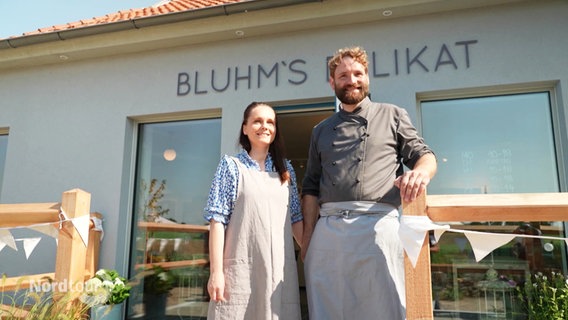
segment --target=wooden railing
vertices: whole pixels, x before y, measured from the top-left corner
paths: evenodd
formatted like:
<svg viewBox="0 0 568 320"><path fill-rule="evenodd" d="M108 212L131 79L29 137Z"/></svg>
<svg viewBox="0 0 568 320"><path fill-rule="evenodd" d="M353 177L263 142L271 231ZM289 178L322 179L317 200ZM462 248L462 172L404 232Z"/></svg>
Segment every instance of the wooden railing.
<svg viewBox="0 0 568 320"><path fill-rule="evenodd" d="M207 238L209 231L209 226L185 224L172 224L148 222L142 221L138 223L139 230L145 235L144 244L146 244L149 238L149 233L161 231L181 233L200 233L206 235L203 242L202 253L204 254L208 252L208 243ZM136 269L148 269L155 265L158 265L165 269L174 269L192 266L203 266L209 263L208 259L201 258L199 259L194 259L175 261L147 262L136 265Z"/></svg>
<svg viewBox="0 0 568 320"><path fill-rule="evenodd" d="M58 242L55 260L54 272L6 278L0 281L0 291L10 291L18 289L27 289L32 284L44 283L49 280L58 283L66 283L70 285L80 283L93 276L98 265L98 261L101 232L96 230L93 222L90 222L88 247L85 244L70 220L88 215L92 217L102 218L100 213L90 213L90 206L91 194L79 189L74 189L63 193L61 203L33 203L11 204L0 204L0 228L21 227L29 227L42 224L54 224L58 231ZM62 222L62 211L66 214L67 220Z"/></svg>
<svg viewBox="0 0 568 320"><path fill-rule="evenodd" d="M428 216L433 222L458 222L462 221L475 222L502 222L533 221L568 221L568 193L541 193L537 194L490 194L468 195L422 195L411 203L403 203L403 215ZM406 301L407 320L433 319L430 254L429 242L427 234L415 267L414 268L405 253Z"/></svg>

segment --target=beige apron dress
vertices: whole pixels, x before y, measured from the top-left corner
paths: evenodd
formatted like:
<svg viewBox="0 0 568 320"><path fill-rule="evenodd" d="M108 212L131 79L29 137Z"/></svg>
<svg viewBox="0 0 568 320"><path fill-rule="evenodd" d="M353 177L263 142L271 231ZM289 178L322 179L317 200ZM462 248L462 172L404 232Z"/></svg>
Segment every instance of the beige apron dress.
<svg viewBox="0 0 568 320"><path fill-rule="evenodd" d="M223 266L225 278L225 294L226 302L209 302L208 319L232 319L261 320L268 319L297 320L301 318L299 299L299 289L289 207L289 183L281 183L277 172L262 172L246 168L238 159L231 157L238 167L239 175L237 198L234 209L226 229Z"/></svg>
<svg viewBox="0 0 568 320"><path fill-rule="evenodd" d="M398 236L399 222L397 209L387 204L354 201L326 203L320 208L320 216L310 242L304 264L308 300L309 320L401 320L406 318L405 301L404 268L403 248Z"/></svg>

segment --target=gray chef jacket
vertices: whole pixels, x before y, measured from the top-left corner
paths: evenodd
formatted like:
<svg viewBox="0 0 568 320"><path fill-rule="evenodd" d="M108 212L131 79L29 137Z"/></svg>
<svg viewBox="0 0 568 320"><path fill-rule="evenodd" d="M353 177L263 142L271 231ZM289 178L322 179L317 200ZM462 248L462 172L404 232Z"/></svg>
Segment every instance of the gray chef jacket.
<svg viewBox="0 0 568 320"><path fill-rule="evenodd" d="M403 164L412 169L418 159L426 153L433 153L413 126L406 110L392 104L371 102L369 98L365 98L353 113L341 110L318 124L312 130L308 161L302 187L302 194L318 196L320 203L344 201L372 201L391 204L397 208L401 203L399 189L393 185L395 178L403 173Z"/></svg>

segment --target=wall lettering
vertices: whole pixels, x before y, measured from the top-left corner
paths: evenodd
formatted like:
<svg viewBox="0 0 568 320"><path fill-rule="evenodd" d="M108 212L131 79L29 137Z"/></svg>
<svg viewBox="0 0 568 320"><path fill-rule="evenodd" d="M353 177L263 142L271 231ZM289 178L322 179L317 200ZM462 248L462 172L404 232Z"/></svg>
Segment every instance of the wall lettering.
<svg viewBox="0 0 568 320"><path fill-rule="evenodd" d="M204 73L199 71L187 72L179 72L177 78L177 96L185 96L191 94L199 95L211 92L223 92L227 90L231 87L234 91L245 90L250 90L253 86L258 89L268 85L278 87L281 81L284 80L293 85L301 85L307 81L308 75L305 69L306 61L302 59L294 59L288 62L282 61L269 66L261 65L241 67L237 66L233 67L228 67L224 73L214 69L209 72Z"/></svg>
<svg viewBox="0 0 568 320"><path fill-rule="evenodd" d="M228 67L222 70L212 69L208 71L201 70L185 71L179 72L177 76L177 96L200 95L211 93L220 93L230 90L238 91L264 88L268 86L278 88L283 81L294 86L300 86L306 83L309 77L306 66L307 62L301 58L294 58L287 61L285 60L265 65L264 64ZM457 70L469 69L472 63L471 58L471 53L478 40L465 40L452 43L444 43L434 46L396 48L392 50L392 54L387 52L366 50L369 56L369 76L373 78L382 78L394 76L407 75L418 72L424 73L441 72L448 69ZM329 80L329 72L326 64L330 57L326 57L324 66L325 82Z"/></svg>

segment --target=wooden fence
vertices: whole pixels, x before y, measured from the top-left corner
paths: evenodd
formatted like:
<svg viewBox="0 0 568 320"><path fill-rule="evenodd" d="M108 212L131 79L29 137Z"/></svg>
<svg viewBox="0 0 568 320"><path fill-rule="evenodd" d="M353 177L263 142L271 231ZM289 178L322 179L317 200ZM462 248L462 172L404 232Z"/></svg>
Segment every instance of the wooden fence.
<svg viewBox="0 0 568 320"><path fill-rule="evenodd" d="M534 193L532 194L489 194L467 195L422 195L411 203L402 203L403 215L422 216L427 216L434 222L492 222L545 221L568 221L568 193ZM433 319L430 254L428 236L427 234L415 267L414 268L405 253L406 296L407 320Z"/></svg>
<svg viewBox="0 0 568 320"><path fill-rule="evenodd" d="M0 291L9 291L29 288L31 284L44 283L51 280L55 283L66 283L70 285L83 282L95 274L98 263L99 250L101 231L95 230L94 221L90 221L88 246L85 245L80 235L70 220L88 215L98 218L103 217L98 213L90 213L90 206L91 194L79 189L75 189L64 192L60 203L33 203L11 204L0 204L0 228L23 227L30 227L35 225L52 224L58 229L58 242L55 260L54 272L5 278L0 285ZM66 213L66 219L62 219L62 212Z"/></svg>

